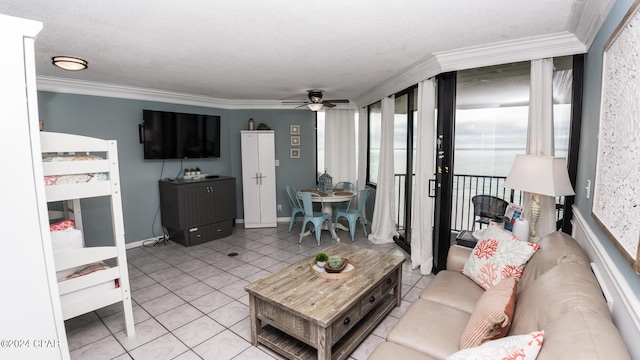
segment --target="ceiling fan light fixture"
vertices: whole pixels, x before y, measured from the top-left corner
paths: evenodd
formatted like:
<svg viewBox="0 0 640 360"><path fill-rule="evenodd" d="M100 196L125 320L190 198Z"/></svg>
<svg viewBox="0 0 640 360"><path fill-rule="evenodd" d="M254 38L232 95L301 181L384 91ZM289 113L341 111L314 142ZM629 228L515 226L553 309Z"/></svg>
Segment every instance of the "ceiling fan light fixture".
<svg viewBox="0 0 640 360"><path fill-rule="evenodd" d="M313 111L316 112L322 109L323 108L323 104L321 103L310 103L306 105L308 106L308 108Z"/></svg>
<svg viewBox="0 0 640 360"><path fill-rule="evenodd" d="M52 64L56 66L65 70L72 71L77 71L87 69L88 65L87 61L79 58L64 56L56 56L52 58Z"/></svg>

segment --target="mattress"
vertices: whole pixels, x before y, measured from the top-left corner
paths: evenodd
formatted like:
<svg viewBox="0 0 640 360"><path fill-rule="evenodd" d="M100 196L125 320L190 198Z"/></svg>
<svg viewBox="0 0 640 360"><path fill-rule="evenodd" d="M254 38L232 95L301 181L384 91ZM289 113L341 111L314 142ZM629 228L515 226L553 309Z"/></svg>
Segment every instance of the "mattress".
<svg viewBox="0 0 640 360"><path fill-rule="evenodd" d="M108 181L108 173L85 173L83 174L57 175L44 176L45 186L68 184L86 183L100 181ZM89 160L104 160L100 157L95 155L54 155L56 156L43 155L42 162L78 161Z"/></svg>

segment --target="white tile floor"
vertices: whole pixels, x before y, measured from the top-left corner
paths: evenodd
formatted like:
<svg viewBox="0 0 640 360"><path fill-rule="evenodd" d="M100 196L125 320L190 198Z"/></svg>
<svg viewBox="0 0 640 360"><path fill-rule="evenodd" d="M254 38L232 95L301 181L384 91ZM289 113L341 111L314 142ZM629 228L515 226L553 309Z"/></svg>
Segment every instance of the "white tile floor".
<svg viewBox="0 0 640 360"><path fill-rule="evenodd" d="M312 255L335 243L327 232L323 232L320 249L316 245L315 238L305 237L302 244L298 244L300 224L288 234L288 224L281 224L276 228L246 229L240 224L235 227L232 236L188 248L175 243L131 249L127 252L134 305L133 309L137 335L129 338L125 335L121 304L117 304L68 320L65 324L72 359L210 359L214 360L235 359L283 359L279 355L262 346L253 347L250 342L248 296L244 289L246 285L292 263ZM394 244L373 245L363 237L362 229L358 227L355 245L407 257L403 268L402 289L403 301L350 356L349 360L364 360L385 337L398 318L417 297L431 279L412 269L409 256ZM339 232L343 241L350 242L348 233ZM239 255L232 257L227 255L233 252Z"/></svg>

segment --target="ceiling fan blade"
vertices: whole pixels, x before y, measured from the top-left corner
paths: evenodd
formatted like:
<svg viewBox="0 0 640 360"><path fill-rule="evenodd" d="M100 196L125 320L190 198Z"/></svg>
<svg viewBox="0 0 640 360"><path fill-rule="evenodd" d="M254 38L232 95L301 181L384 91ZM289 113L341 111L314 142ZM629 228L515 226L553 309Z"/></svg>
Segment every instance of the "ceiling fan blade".
<svg viewBox="0 0 640 360"><path fill-rule="evenodd" d="M324 100L323 103L327 102L328 103L335 103L333 104L342 103L349 103L350 101L346 99L340 99L338 100Z"/></svg>
<svg viewBox="0 0 640 360"><path fill-rule="evenodd" d="M322 103L323 105L324 106L328 108L332 108L336 106L337 105L328 102L324 102Z"/></svg>

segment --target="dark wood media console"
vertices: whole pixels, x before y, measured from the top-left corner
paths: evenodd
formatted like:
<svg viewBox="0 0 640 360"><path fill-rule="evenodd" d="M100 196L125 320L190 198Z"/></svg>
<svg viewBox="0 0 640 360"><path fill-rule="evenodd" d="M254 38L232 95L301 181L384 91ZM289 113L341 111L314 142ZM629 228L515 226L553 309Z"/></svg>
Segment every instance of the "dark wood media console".
<svg viewBox="0 0 640 360"><path fill-rule="evenodd" d="M159 180L160 193L161 215L162 223L169 233L170 239L186 246L192 246L231 235L236 216L236 178L221 176L217 178L192 180L174 179L176 180Z"/></svg>

